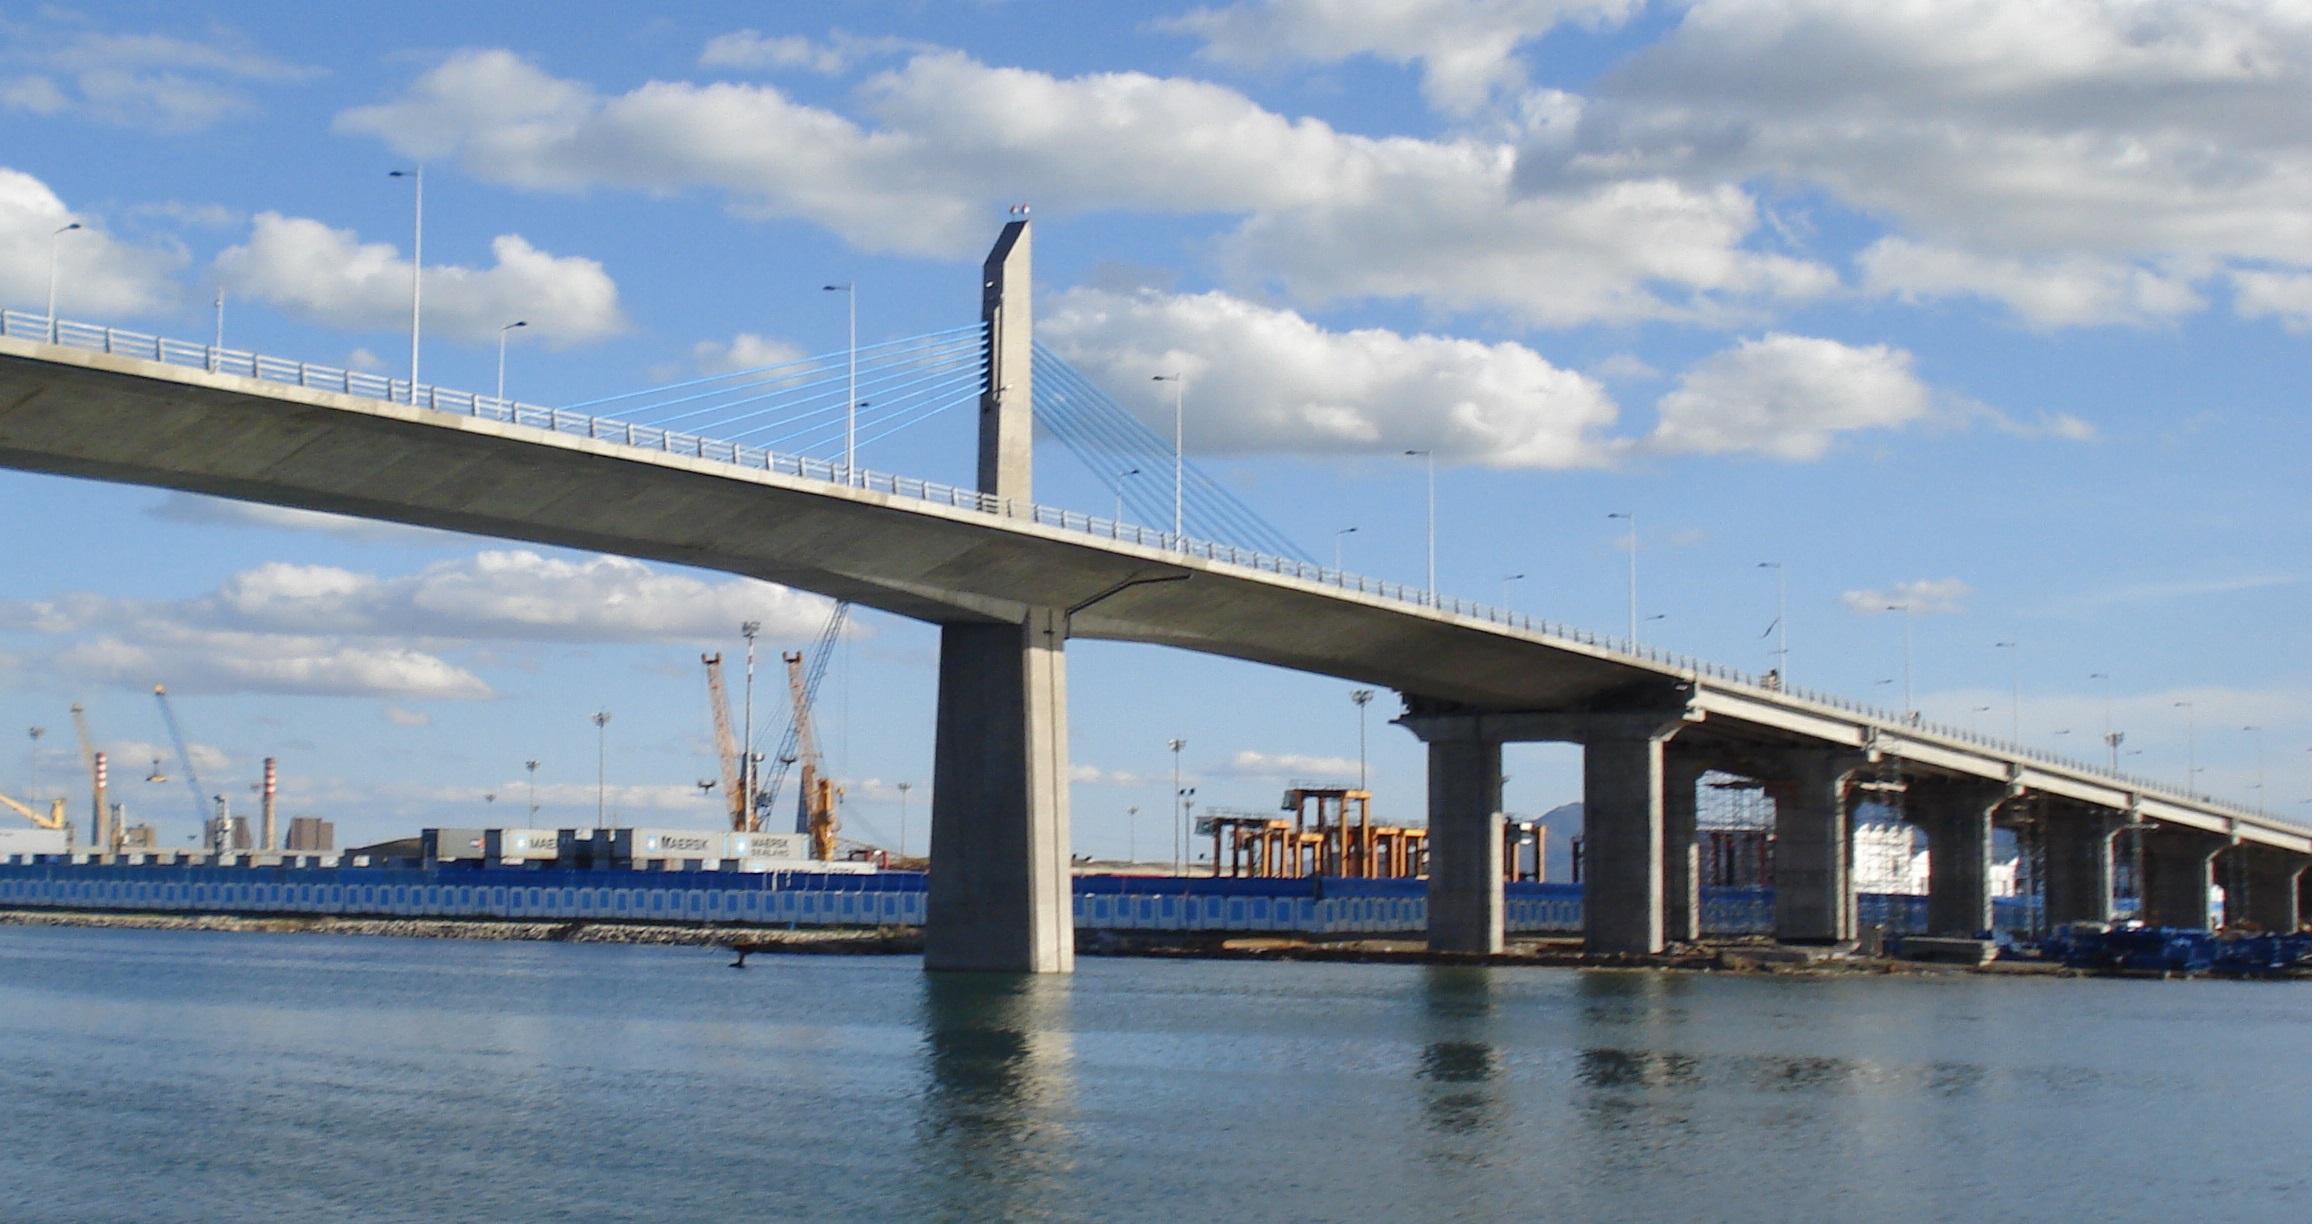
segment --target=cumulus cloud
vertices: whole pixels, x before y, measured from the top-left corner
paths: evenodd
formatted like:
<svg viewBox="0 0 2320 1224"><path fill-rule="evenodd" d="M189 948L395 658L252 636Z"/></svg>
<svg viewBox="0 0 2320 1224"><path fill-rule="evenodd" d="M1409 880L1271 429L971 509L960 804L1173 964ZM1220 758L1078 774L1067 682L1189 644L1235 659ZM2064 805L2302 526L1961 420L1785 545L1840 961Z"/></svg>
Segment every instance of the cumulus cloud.
<svg viewBox="0 0 2320 1224"><path fill-rule="evenodd" d="M1075 762L1069 768L1069 781L1074 784L1131 786L1144 784L1148 779L1128 771L1104 768L1087 763Z"/></svg>
<svg viewBox="0 0 2320 1224"><path fill-rule="evenodd" d="M2115 4L2099 0L1993 0L1895 5L1887 0L1702 0L1668 38L1612 69L1574 126L1541 131L1524 155L1522 182L1542 190L1659 176L1697 184L1774 180L1829 194L1849 207L1898 223L1915 246L1879 250L1866 262L1872 288L1904 294L1971 292L1997 299L2048 325L2141 320L2199 308L2184 279L2206 261L2310 264L2310 6L2276 3Z"/></svg>
<svg viewBox="0 0 2320 1224"><path fill-rule="evenodd" d="M1773 333L1704 359L1684 374L1678 387L1659 400L1659 422L1647 441L1652 449L1671 452L1717 453L1742 452L1800 461L1822 457L1839 434L1865 429L1893 429L1924 418L1932 411L1932 395L1913 372L1910 353L1884 345L1850 346L1831 340Z"/></svg>
<svg viewBox="0 0 2320 1224"><path fill-rule="evenodd" d="M361 243L354 231L334 229L319 221L266 212L256 216L249 241L220 253L213 268L222 283L239 296L267 302L302 320L350 330L385 330L409 325L411 266L390 243ZM615 283L598 261L576 256L557 257L538 250L516 234L493 239L494 266L482 269L453 265L428 265L422 282L422 305L427 333L486 343L496 338L502 325L514 319L526 319L529 332L558 347L612 335L626 328Z"/></svg>
<svg viewBox="0 0 2320 1224"><path fill-rule="evenodd" d="M151 33L120 34L83 30L67 32L44 26L0 21L0 31L13 46L0 63L0 108L42 116L73 114L144 132L178 134L202 130L225 120L257 114L259 107L247 86L298 83L325 75L321 69L295 65L265 54L233 34L218 34L205 41Z"/></svg>
<svg viewBox="0 0 2320 1224"><path fill-rule="evenodd" d="M804 350L786 341L745 332L736 334L730 342L706 340L695 343L691 350L693 365L703 374L719 374L758 369L798 360L808 355Z"/></svg>
<svg viewBox="0 0 2320 1224"><path fill-rule="evenodd" d="M1972 593L1972 588L1960 578L1943 578L1901 582L1882 589L1864 589L1845 591L1839 601L1854 611L1874 614L1894 610L1920 614L1963 612L1963 599Z"/></svg>
<svg viewBox="0 0 2320 1224"><path fill-rule="evenodd" d="M1252 67L1286 59L1330 64L1366 54L1398 65L1422 64L1424 92L1432 106L1456 114L1472 114L1497 95L1527 84L1527 73L1514 52L1521 45L1565 23L1600 28L1620 23L1642 7L1640 0L1351 0L1249 0L1220 8L1205 8L1159 23L1159 28L1202 37L1205 59Z"/></svg>
<svg viewBox="0 0 2320 1224"><path fill-rule="evenodd" d="M132 245L108 233L98 218L75 213L39 178L0 166L0 296L11 308L45 310L51 243L57 255L58 312L63 317L109 320L167 309L178 295L172 276L187 262L182 252ZM59 235L58 230L78 220L83 228Z"/></svg>
<svg viewBox="0 0 2320 1224"><path fill-rule="evenodd" d="M1207 453L1397 454L1410 449L1433 450L1441 459L1510 467L1564 468L1602 465L1613 456L1596 432L1616 423L1618 409L1595 379L1560 368L1526 346L1365 329L1333 333L1290 311L1265 307L1224 294L1172 295L1150 290L1124 294L1081 288L1057 296L1041 321L1046 342L1158 427L1170 424L1173 400L1156 392L1150 377L1157 371L1182 371L1186 383L1187 448Z"/></svg>
<svg viewBox="0 0 2320 1224"><path fill-rule="evenodd" d="M164 681L175 691L296 693L410 699L489 697L492 690L478 675L445 657L474 642L694 642L726 639L743 620L760 620L772 637L806 637L819 630L830 605L819 598L743 578L712 582L609 556L566 560L515 550L487 552L430 566L413 575L385 579L333 567L271 563L235 574L209 594L179 601L131 600L84 594L54 600L0 604L0 629L66 639L47 655L48 664L64 673L137 688Z"/></svg>
<svg viewBox="0 0 2320 1224"><path fill-rule="evenodd" d="M410 728L425 728L432 725L432 717L423 712L411 710L401 706L389 704L382 707L381 712L383 720L392 725Z"/></svg>
<svg viewBox="0 0 2320 1224"><path fill-rule="evenodd" d="M975 253L1000 205L1030 197L1050 211L1130 210L1242 216L1219 255L1237 275L1314 301L1407 296L1455 309L1498 309L1540 324L1701 316L1733 300L1813 296L1834 286L1834 274L1814 262L1745 248L1759 221L1751 197L1729 184L1697 188L1669 179L1583 183L1565 191L1517 190L1515 143L1467 136L1433 140L1357 136L1266 110L1241 93L1211 83L1122 72L1062 78L1028 70L987 66L955 52L922 54L866 83L861 97L875 125L797 102L770 85L654 82L615 96L552 75L504 50L453 54L394 100L341 113L338 130L379 136L410 157L457 158L477 177L527 188L569 192L605 185L661 193L702 187L721 192L742 215L801 218L827 227L862 249L954 257ZM1522 123L1560 130L1575 121L1575 104L1532 100Z"/></svg>
<svg viewBox="0 0 2320 1224"><path fill-rule="evenodd" d="M1290 753L1265 753L1252 750L1241 750L1215 772L1230 776L1255 779L1307 779L1316 780L1353 777L1359 773L1359 762L1350 759Z"/></svg>
<svg viewBox="0 0 2320 1224"><path fill-rule="evenodd" d="M2293 273L2258 269L2233 271L2230 278L2235 291L2235 311L2243 317L2278 316L2286 325L2308 324L2311 316L2313 296L2310 272Z"/></svg>

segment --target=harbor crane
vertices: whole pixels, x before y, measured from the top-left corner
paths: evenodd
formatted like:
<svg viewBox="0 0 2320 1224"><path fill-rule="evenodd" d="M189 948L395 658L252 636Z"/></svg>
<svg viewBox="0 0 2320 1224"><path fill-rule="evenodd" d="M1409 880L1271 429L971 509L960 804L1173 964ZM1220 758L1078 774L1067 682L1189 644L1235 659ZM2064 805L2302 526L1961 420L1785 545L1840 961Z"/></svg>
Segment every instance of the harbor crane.
<svg viewBox="0 0 2320 1224"><path fill-rule="evenodd" d="M190 754L189 747L167 697L165 686L155 685L154 693L163 718L172 737L180 767L186 778L193 803L193 813L196 829L203 827L209 819L208 802Z"/></svg>
<svg viewBox="0 0 2320 1224"><path fill-rule="evenodd" d="M730 828L735 832L759 831L759 818L751 808L746 791L746 764L736 744L720 654L702 654L702 661L706 671L715 740L715 749L721 780L720 784L702 783L704 790L721 787Z"/></svg>
<svg viewBox="0 0 2320 1224"><path fill-rule="evenodd" d="M67 816L65 799L61 797L52 799L50 812L44 814L4 794L0 794L0 805L13 810L37 826L49 830L66 831L70 836L70 823Z"/></svg>
<svg viewBox="0 0 2320 1224"><path fill-rule="evenodd" d="M798 652L786 652L781 656L788 669L792 703L794 750L799 769L799 818L804 831L809 835L811 858L827 862L835 857L838 825L835 787L822 773L820 758L811 722L811 699L806 655Z"/></svg>
<svg viewBox="0 0 2320 1224"><path fill-rule="evenodd" d="M796 699L799 680L797 665L792 665L793 710L791 722L774 757L774 774L770 781L751 797L762 828L763 819L777 803L790 767L801 762L800 732L825 676L836 644L850 611L850 603L841 602L836 604L809 654L803 656L803 702ZM797 832L811 833L810 819L802 781ZM784 653L785 664L790 662L790 654Z"/></svg>

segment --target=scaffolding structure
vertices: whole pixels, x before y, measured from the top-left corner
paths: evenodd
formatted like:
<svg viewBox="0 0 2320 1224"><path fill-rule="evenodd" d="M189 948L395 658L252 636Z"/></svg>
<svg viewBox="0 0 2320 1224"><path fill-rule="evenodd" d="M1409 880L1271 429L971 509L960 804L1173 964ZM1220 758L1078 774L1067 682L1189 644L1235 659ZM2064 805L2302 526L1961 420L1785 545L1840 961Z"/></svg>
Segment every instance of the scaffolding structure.
<svg viewBox="0 0 2320 1224"><path fill-rule="evenodd" d="M1212 875L1240 878L1299 878L1319 875L1360 878L1421 878L1425 875L1427 832L1424 828L1381 825L1371 819L1371 793L1363 789L1326 786L1295 786L1284 793L1280 811L1293 814L1288 817L1211 809L1195 829L1212 837Z"/></svg>

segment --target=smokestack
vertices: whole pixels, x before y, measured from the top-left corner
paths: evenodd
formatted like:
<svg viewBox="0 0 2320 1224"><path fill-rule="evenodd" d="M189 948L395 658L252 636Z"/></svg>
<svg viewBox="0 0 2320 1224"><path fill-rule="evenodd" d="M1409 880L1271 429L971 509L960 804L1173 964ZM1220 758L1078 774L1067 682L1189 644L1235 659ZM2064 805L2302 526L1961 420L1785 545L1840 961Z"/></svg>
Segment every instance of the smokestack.
<svg viewBox="0 0 2320 1224"><path fill-rule="evenodd" d="M112 851L112 839L110 833L110 807L108 801L108 766L106 753L100 751L93 754L93 789L92 850L101 855L109 855Z"/></svg>
<svg viewBox="0 0 2320 1224"><path fill-rule="evenodd" d="M261 850L271 852L278 848L276 837L276 806L277 776L276 759L269 757L264 760L262 796L262 833Z"/></svg>

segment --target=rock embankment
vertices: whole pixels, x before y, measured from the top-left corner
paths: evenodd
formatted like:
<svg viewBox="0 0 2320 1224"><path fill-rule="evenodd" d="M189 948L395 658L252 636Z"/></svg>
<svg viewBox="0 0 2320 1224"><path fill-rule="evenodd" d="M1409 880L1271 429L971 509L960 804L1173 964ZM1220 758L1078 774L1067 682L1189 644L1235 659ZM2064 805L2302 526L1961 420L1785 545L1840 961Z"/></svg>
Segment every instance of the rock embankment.
<svg viewBox="0 0 2320 1224"><path fill-rule="evenodd" d="M885 954L916 953L921 947L916 928L821 928L797 930L750 927L589 922L549 922L449 919L393 919L320 916L265 916L156 914L39 910L0 910L0 925L69 926L123 929L350 935L420 938L725 947L747 943L757 950L805 953Z"/></svg>

